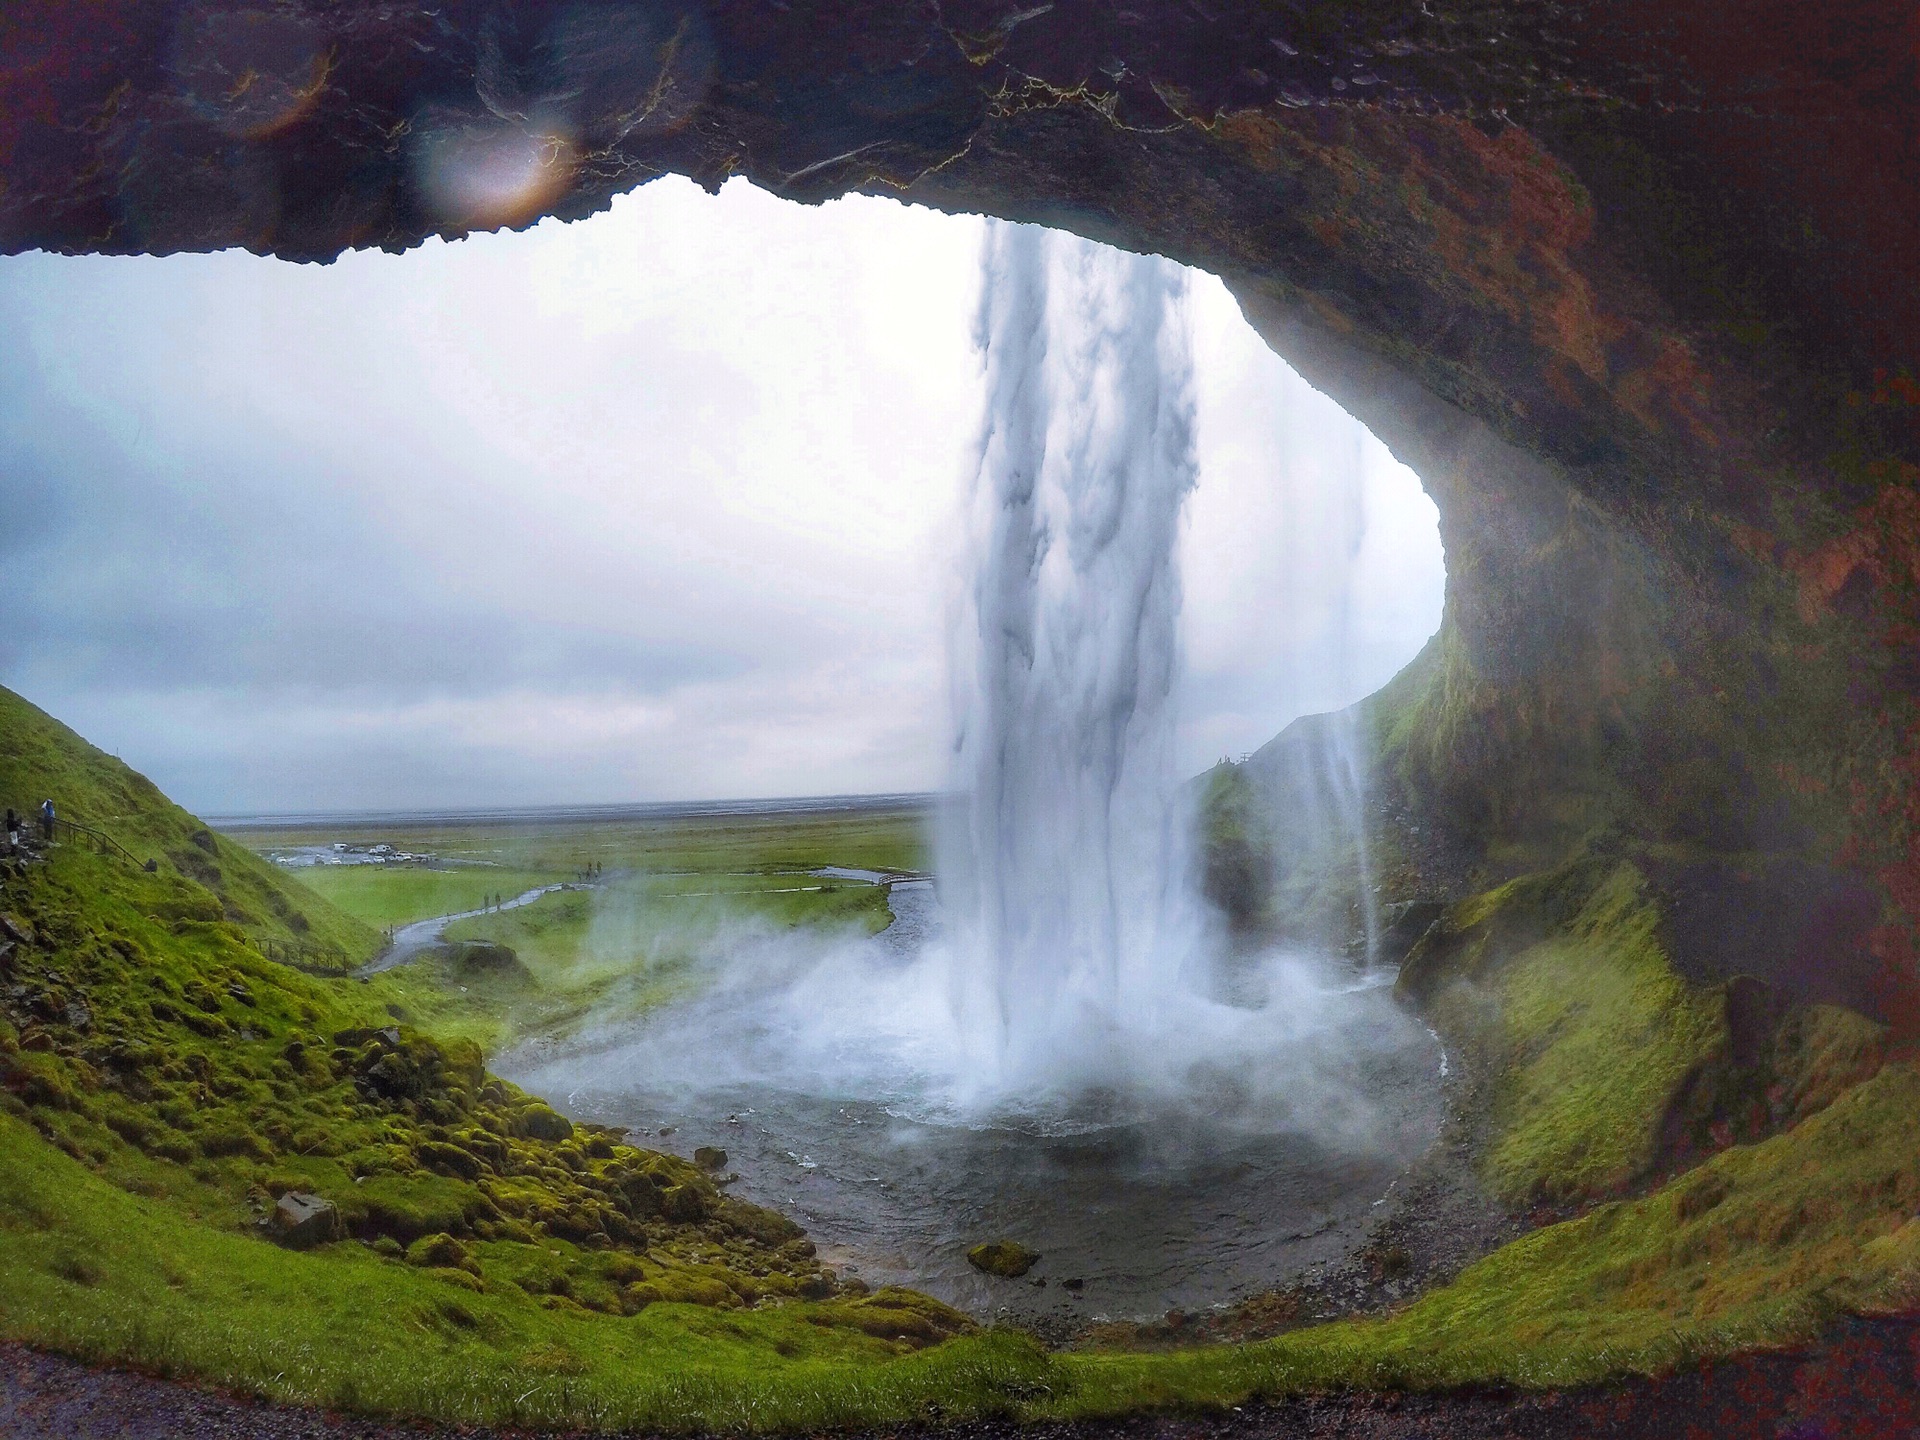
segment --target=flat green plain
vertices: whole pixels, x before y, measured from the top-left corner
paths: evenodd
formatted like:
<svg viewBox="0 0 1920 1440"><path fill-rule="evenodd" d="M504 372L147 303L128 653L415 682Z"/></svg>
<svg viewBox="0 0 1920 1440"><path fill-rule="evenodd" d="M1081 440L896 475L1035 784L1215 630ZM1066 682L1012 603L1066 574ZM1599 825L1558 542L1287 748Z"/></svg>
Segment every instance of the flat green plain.
<svg viewBox="0 0 1920 1440"><path fill-rule="evenodd" d="M299 882L346 913L376 928L404 925L419 920L479 908L489 896L515 897L537 887L569 878L558 871L500 867L439 869L418 865L315 865L290 872Z"/></svg>

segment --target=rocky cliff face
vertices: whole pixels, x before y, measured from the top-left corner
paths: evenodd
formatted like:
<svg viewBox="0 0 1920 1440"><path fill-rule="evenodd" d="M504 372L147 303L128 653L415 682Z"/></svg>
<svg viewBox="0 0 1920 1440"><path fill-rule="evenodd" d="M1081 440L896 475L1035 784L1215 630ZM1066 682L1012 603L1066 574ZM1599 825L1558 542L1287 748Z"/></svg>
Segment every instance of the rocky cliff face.
<svg viewBox="0 0 1920 1440"><path fill-rule="evenodd" d="M1743 965L1712 918L1764 916L1781 978L1920 1025L1920 727L1920 21L1893 0L1634 0L1590 7L1544 0L1297 0L1018 0L590 3L25 0L0 20L0 247L129 252L242 246L300 259L593 211L613 194L672 170L712 185L735 173L803 201L858 189L1062 226L1220 272L1277 349L1380 434L1439 501L1451 575L1445 627L1424 665L1375 716L1403 887L1443 887L1549 864L1581 848L1629 846L1693 904L1703 969Z"/></svg>

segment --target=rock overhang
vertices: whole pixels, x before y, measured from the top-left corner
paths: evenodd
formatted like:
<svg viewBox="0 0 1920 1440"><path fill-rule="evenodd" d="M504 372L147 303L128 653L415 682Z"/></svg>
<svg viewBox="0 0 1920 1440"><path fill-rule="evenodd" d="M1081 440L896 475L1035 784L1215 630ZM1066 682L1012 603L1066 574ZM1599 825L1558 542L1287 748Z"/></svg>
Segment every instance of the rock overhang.
<svg viewBox="0 0 1920 1440"><path fill-rule="evenodd" d="M1618 833L1715 854L1787 854L1861 875L1882 907L1859 941L1895 1011L1917 998L1919 767L1920 511L1920 89L1911 13L1885 0L1635 3L1169 0L781 4L779 0L340 4L35 0L12 8L0 33L0 248L133 253L234 247L301 260L591 212L660 173L716 185L735 174L801 202L858 190L1061 226L1222 273L1268 340L1420 472L1441 507L1451 583L1427 726L1392 766L1413 813L1543 860Z"/></svg>

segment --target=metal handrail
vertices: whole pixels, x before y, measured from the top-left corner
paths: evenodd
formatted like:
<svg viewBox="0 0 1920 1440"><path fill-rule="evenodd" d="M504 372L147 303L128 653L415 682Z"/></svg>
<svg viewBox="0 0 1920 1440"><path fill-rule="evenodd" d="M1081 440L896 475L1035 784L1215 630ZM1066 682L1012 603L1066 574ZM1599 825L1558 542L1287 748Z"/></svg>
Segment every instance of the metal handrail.
<svg viewBox="0 0 1920 1440"><path fill-rule="evenodd" d="M56 840L62 827L71 832L93 838L101 848L101 853L115 853L136 866L144 869L151 862L141 860L123 845L105 832L61 816L55 816L54 831ZM37 810L16 810L23 820L23 828L30 832L38 831L44 823Z"/></svg>

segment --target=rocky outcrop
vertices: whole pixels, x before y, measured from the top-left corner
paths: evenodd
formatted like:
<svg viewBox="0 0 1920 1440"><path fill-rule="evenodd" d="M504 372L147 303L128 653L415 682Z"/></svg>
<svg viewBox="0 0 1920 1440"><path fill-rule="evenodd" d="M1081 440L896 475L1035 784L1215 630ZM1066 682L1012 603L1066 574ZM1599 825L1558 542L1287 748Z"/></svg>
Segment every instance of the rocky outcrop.
<svg viewBox="0 0 1920 1440"><path fill-rule="evenodd" d="M270 1218L270 1227L275 1238L293 1248L304 1248L340 1238L344 1231L337 1208L331 1201L315 1194L295 1191L280 1195Z"/></svg>
<svg viewBox="0 0 1920 1440"><path fill-rule="evenodd" d="M1817 937L1781 973L1844 972L1859 1002L1908 1031L1920 1026L1920 381L1920 94L1909 10L1885 0L1667 0L1585 5L1546 0L1054 3L675 0L597 5L471 0L442 5L27 0L0 31L0 247L125 252L242 246L300 259L593 211L618 192L672 170L711 185L738 174L802 201L858 189L1058 225L1220 272L1276 349L1362 419L1423 477L1441 508L1450 579L1445 625L1414 684L1374 707L1382 822L1406 899L1469 886L1608 846L1679 856L1681 893L1726 895L1757 862L1806 905L1776 916L1782 932Z"/></svg>

